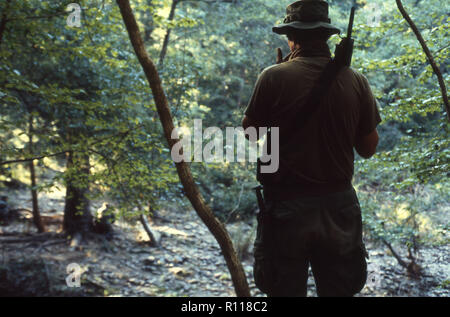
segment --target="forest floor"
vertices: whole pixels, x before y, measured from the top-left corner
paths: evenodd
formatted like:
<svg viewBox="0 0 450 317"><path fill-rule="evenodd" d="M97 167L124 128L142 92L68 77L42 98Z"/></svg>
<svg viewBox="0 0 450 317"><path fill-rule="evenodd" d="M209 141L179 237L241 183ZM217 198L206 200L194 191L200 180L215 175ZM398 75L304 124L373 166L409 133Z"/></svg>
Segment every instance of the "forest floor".
<svg viewBox="0 0 450 317"><path fill-rule="evenodd" d="M151 223L152 230L160 239L159 247L150 247L148 238L139 221L134 225L120 221L114 224L114 237L109 240L100 237L83 245L71 245L56 233L62 229L60 224L49 226L50 234L38 235L29 216L8 226L0 226L0 295L37 296L220 296L234 296L234 291L228 270L218 244L193 211L182 211L174 208L159 211L159 215L167 220L159 220ZM370 281L358 296L450 296L450 254L448 245L424 248L419 253L418 264L422 267L423 275L418 278L410 277L385 247L365 241L370 256L369 265ZM255 230L255 222L242 222L226 225L242 257L242 263L248 278L253 296L264 296L255 287L252 274L252 247ZM63 198L49 198L41 193L40 202L43 215L55 219L62 219ZM27 191L16 191L9 196L14 203L13 207L31 209L31 202ZM82 271L79 287L68 287L66 280L69 274L68 265L72 263L78 265ZM308 296L316 296L313 278L311 274L308 283Z"/></svg>

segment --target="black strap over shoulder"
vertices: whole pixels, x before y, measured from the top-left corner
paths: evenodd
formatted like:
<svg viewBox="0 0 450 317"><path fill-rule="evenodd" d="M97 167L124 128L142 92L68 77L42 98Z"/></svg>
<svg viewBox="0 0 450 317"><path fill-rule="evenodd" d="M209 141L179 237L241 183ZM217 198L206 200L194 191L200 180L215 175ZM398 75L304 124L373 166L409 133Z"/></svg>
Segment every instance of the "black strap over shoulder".
<svg viewBox="0 0 450 317"><path fill-rule="evenodd" d="M336 61L335 59L331 59L328 63L308 96L304 105L300 110L290 117L291 119L286 122L286 126L282 127L287 131L294 131L304 126L311 117L315 113L323 106L322 100L328 93L339 72L344 66ZM278 184L283 177L280 173L266 174L261 173L261 165L270 164L270 162L264 163L258 158L257 167L257 178L260 183L264 185L271 184ZM270 153L271 149L271 131L269 127L267 134L267 152ZM282 141L285 146L293 140L295 133L291 133L284 136L288 138ZM282 159L280 156L280 165L283 165Z"/></svg>
<svg viewBox="0 0 450 317"><path fill-rule="evenodd" d="M334 59L331 59L325 67L325 68L318 80L311 91L303 107L301 107L299 111L292 116L290 121L286 127L288 131L297 127L303 127L308 121L312 116L315 113L323 106L322 101L326 95L328 95L330 89L332 84L335 80L339 72L343 67L343 66Z"/></svg>
<svg viewBox="0 0 450 317"><path fill-rule="evenodd" d="M347 32L347 37L343 38L341 42L336 46L335 57L329 61L321 75L308 96L304 105L295 113L287 119L283 127L287 131L294 131L305 126L305 124L311 117L316 112L323 107L322 99L329 93L331 86L339 74L340 70L351 65L354 41L351 37L352 33L355 11L355 7L352 7ZM262 184L279 185L285 176L283 171L272 174L261 174L261 165L270 163L271 162L263 163L258 158L257 169L257 179ZM295 133L289 133L283 141L284 146L289 146L289 144L294 138ZM271 152L271 132L269 127L267 134L267 153ZM286 165L280 156L280 169L283 170L282 166ZM290 173L286 169L284 173Z"/></svg>

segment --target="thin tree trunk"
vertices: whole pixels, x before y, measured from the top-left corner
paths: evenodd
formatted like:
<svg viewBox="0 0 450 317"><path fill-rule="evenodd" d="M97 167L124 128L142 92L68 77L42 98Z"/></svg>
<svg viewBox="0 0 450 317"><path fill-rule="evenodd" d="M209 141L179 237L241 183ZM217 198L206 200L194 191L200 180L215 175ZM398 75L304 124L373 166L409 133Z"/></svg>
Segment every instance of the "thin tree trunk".
<svg viewBox="0 0 450 317"><path fill-rule="evenodd" d="M184 162L176 163L177 171L181 182L184 188L186 195L199 216L213 235L219 244L231 275L235 290L237 296L241 296L250 297L250 292L245 273L233 247L231 239L225 227L213 214L211 209L206 203L193 179L189 166ZM158 113L163 127L164 133L170 148L179 140L170 138L174 127L172 117L166 96L162 86L160 78L154 63L149 57L145 49L134 15L130 6L129 0L116 0L119 7L133 47L145 73L154 97Z"/></svg>
<svg viewBox="0 0 450 317"><path fill-rule="evenodd" d="M45 228L42 222L39 209L38 202L38 197L36 189L36 176L34 162L33 160L30 160L28 164L29 164L31 183L32 208L32 210L34 223L37 228L39 233L45 232ZM30 112L29 119L29 149L30 153L33 153L33 116Z"/></svg>
<svg viewBox="0 0 450 317"><path fill-rule="evenodd" d="M150 226L147 219L146 220L146 215L142 214L141 214L139 219L143 227L150 239L150 244L157 247L159 244L155 236L151 230Z"/></svg>
<svg viewBox="0 0 450 317"><path fill-rule="evenodd" d="M33 221L37 228L39 233L45 232L45 228L42 222L39 209L38 202L38 197L36 189L36 178L35 173L34 162L30 160L29 165L31 178L31 182L32 190L31 188L32 199L32 203Z"/></svg>
<svg viewBox="0 0 450 317"><path fill-rule="evenodd" d="M6 28L6 25L8 21L7 16L7 12L9 8L10 2L12 0L7 0L7 2L3 13L1 18L0 25L0 45L1 45L3 37L4 32Z"/></svg>
<svg viewBox="0 0 450 317"><path fill-rule="evenodd" d="M401 0L396 0L397 6L402 15L407 22L410 26L416 36L424 51L431 65L434 72L437 76L441 91L448 120L450 121L450 108L447 93L446 86L442 74L433 57L426 43L417 27L408 14L404 8L402 4Z"/></svg>
<svg viewBox="0 0 450 317"><path fill-rule="evenodd" d="M408 265L394 249L390 243L389 243L384 239L382 239L383 244L384 244L388 247L392 254L396 259L401 266L405 268L409 267L408 266Z"/></svg>
<svg viewBox="0 0 450 317"><path fill-rule="evenodd" d="M163 42L162 48L160 53L158 65L161 67L163 66L164 59L167 53L167 50L169 42L171 31L171 27L169 26L166 32ZM179 2L179 0L173 0L171 8L168 19L169 22L173 20L175 13L176 7Z"/></svg>
<svg viewBox="0 0 450 317"><path fill-rule="evenodd" d="M76 153L69 151L67 159L67 166L66 170L68 173L66 180L66 196L64 213L63 226L65 232L71 235L80 234L83 236L92 231L93 227L93 218L90 209L89 200L87 196L88 190L89 162L89 157L85 154L81 153ZM74 165L75 162L79 164L78 169L79 173L75 175L73 171ZM78 155L75 160L75 155Z"/></svg>
<svg viewBox="0 0 450 317"><path fill-rule="evenodd" d="M145 18L144 21L145 25L144 30L144 42L148 43L151 39L152 32L154 31L154 27L153 16L151 10L147 10L145 14ZM148 0L147 3L148 6L153 6L153 0Z"/></svg>

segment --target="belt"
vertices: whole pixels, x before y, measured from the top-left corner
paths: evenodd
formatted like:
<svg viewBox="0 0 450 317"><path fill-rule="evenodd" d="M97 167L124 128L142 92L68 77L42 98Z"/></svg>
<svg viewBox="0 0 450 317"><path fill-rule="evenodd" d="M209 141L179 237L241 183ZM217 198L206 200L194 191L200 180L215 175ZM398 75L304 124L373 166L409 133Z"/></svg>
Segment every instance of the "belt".
<svg viewBox="0 0 450 317"><path fill-rule="evenodd" d="M299 184L287 185L283 184L277 185L264 185L264 198L270 200L288 200L295 199L301 197L311 197L320 196L346 191L352 188L351 181L344 181L340 182L321 184L315 184L311 183L307 184Z"/></svg>

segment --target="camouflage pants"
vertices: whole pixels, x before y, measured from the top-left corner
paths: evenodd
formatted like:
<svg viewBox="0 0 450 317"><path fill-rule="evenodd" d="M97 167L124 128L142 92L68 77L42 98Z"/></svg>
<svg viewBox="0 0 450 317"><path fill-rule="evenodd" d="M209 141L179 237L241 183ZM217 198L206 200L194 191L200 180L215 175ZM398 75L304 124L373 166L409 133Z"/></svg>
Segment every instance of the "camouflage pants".
<svg viewBox="0 0 450 317"><path fill-rule="evenodd" d="M366 252L362 239L362 223L360 206L355 192L353 188L347 191L318 197L304 197L287 201L266 201L266 214L258 216L258 226L254 252L255 261L254 268L255 283L260 290L270 296L306 296L309 264L311 267L319 296L352 296L362 289L366 281L367 275Z"/></svg>

